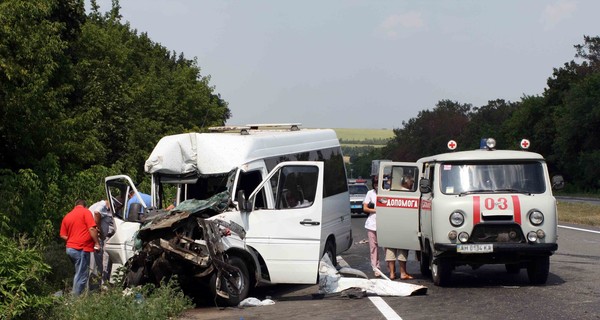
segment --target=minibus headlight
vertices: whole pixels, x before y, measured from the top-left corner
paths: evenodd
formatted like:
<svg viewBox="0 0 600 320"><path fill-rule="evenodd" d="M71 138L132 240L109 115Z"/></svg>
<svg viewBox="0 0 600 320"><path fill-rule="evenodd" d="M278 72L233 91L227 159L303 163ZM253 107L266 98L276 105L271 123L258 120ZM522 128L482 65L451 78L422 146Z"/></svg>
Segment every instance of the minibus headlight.
<svg viewBox="0 0 600 320"><path fill-rule="evenodd" d="M464 214L460 211L455 211L453 212L452 212L449 219L452 226L457 227L458 227L464 224Z"/></svg>
<svg viewBox="0 0 600 320"><path fill-rule="evenodd" d="M529 214L529 219L532 224L537 226L542 224L544 220L544 216L540 211L536 210L532 210Z"/></svg>
<svg viewBox="0 0 600 320"><path fill-rule="evenodd" d="M528 231L527 237L528 241L534 243L532 242L536 242L538 238L537 233L534 231L530 231L529 233Z"/></svg>
<svg viewBox="0 0 600 320"><path fill-rule="evenodd" d="M469 238L469 234L466 232L461 232L458 236L459 241L462 243L463 243L467 242Z"/></svg>

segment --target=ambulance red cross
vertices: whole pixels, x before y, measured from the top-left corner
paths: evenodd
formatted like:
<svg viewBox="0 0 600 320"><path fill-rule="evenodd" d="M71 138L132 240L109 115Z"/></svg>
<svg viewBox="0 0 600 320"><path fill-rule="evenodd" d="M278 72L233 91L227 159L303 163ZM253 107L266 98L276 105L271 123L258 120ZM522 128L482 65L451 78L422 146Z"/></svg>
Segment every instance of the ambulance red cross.
<svg viewBox="0 0 600 320"><path fill-rule="evenodd" d="M561 176L550 177L545 160L540 154L519 150L495 150L495 140L490 138L484 141L482 149L466 151L456 151L423 158L415 162L381 162L378 175L388 177L389 187L385 189L381 178L378 194L377 209L378 241L380 246L413 250L420 254L420 269L424 275L431 276L435 285L444 286L450 283L453 269L457 266L468 265L475 269L485 264L504 264L508 273L518 273L522 267L526 269L530 283L534 285L545 284L548 278L550 257L557 249L557 222L556 201L551 190L561 188L564 182ZM519 143L524 150L530 146L529 140L524 139ZM452 150L458 144L452 140L447 146Z"/></svg>

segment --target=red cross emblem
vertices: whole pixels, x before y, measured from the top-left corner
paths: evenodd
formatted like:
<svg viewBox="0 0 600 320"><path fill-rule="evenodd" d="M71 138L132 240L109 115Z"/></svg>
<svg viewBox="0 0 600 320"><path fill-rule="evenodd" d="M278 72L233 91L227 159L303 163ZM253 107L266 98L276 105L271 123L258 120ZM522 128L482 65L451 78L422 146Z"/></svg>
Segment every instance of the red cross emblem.
<svg viewBox="0 0 600 320"><path fill-rule="evenodd" d="M447 147L451 150L455 150L457 146L457 144L454 140L450 140L447 145Z"/></svg>
<svg viewBox="0 0 600 320"><path fill-rule="evenodd" d="M522 139L520 144L522 149L528 149L530 145L530 141L527 139Z"/></svg>

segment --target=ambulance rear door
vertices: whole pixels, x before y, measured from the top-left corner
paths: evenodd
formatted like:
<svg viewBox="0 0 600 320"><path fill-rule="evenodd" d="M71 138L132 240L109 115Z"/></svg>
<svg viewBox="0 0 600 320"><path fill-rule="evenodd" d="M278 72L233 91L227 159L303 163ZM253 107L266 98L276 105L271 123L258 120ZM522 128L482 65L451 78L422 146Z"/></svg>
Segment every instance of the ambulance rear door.
<svg viewBox="0 0 600 320"><path fill-rule="evenodd" d="M379 183L376 207L377 231L378 244L382 247L406 249L411 250L420 250L420 244L418 235L419 231L419 217L420 195L418 186L421 175L421 171L420 164L403 162L382 162L379 171Z"/></svg>

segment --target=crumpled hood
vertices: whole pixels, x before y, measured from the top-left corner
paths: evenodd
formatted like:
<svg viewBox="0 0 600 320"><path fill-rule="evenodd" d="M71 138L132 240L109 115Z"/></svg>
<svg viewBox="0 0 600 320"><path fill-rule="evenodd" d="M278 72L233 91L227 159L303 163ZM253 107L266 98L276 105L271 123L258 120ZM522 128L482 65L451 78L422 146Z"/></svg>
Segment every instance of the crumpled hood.
<svg viewBox="0 0 600 320"><path fill-rule="evenodd" d="M166 228L170 228L178 222L184 220L192 215L196 216L209 217L225 211L227 209L230 199L230 195L229 191L224 191L204 200L200 200L192 199L184 201L170 211L161 211L155 215L147 218L137 234L137 238L144 240L150 237L152 233L157 230Z"/></svg>

